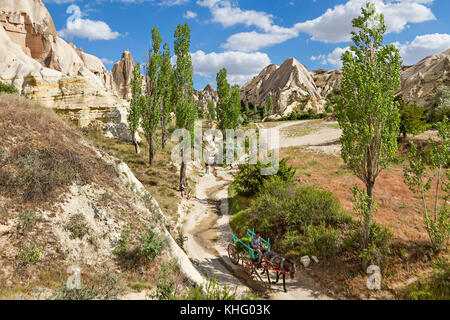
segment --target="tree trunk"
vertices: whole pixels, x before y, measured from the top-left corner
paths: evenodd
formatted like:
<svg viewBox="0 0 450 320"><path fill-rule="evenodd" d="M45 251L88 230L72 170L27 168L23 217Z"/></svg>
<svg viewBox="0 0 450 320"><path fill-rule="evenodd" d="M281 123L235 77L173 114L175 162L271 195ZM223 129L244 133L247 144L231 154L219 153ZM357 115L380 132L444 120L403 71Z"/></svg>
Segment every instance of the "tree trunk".
<svg viewBox="0 0 450 320"><path fill-rule="evenodd" d="M372 215L371 217L372 204L373 200L372 201L373 191L373 183L368 183L366 186L366 191L369 198L368 207L367 206L368 211L368 215L365 217L363 233L363 249L366 250L369 248L370 240L370 229ZM370 262L365 258L363 258L362 265L364 271L366 270Z"/></svg>
<svg viewBox="0 0 450 320"><path fill-rule="evenodd" d="M165 111L163 108L163 112L161 117L162 121L161 119L162 136L161 141L162 145L162 149L165 149L166 145L167 138L166 129L166 120Z"/></svg>
<svg viewBox="0 0 450 320"><path fill-rule="evenodd" d="M184 161L183 161L180 168L180 190L182 190L182 186L186 186L186 165Z"/></svg>
<svg viewBox="0 0 450 320"><path fill-rule="evenodd" d="M154 145L153 136L150 136L148 140L149 142L149 164L153 166L154 160L154 153L155 155Z"/></svg>
<svg viewBox="0 0 450 320"><path fill-rule="evenodd" d="M161 141L162 145L162 149L164 150L166 146L167 135L166 132L166 114L165 107L167 95L167 89L166 87L164 94L162 107L161 117L161 122L162 136Z"/></svg>
<svg viewBox="0 0 450 320"><path fill-rule="evenodd" d="M132 137L132 141L135 147L135 150L136 154L140 154L140 150L138 142L136 140L136 132L133 132L131 133Z"/></svg>

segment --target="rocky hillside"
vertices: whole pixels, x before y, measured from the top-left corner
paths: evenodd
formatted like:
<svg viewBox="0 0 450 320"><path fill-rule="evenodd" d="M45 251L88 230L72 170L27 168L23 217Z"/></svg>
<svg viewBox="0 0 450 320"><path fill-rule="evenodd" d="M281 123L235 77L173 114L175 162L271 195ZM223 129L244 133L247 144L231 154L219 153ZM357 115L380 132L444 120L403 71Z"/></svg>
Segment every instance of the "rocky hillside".
<svg viewBox="0 0 450 320"><path fill-rule="evenodd" d="M254 78L241 89L241 97L243 101L247 101L253 105L259 106L263 105L272 97L275 112L283 116L288 115L293 111L300 111L313 109L317 112L322 112L324 109L324 102L311 74L300 62L293 58L287 58L281 66L270 65L261 71L259 75Z"/></svg>
<svg viewBox="0 0 450 320"><path fill-rule="evenodd" d="M117 125L122 126L126 125L127 102L121 99L124 95L122 89L121 78L106 70L99 58L86 53L80 48L76 48L74 44L68 43L58 36L52 18L41 0L0 0L0 57L0 81L13 84L24 96L38 102L44 106L55 110L80 126L86 126L95 121L112 126ZM117 88L120 88L121 97L117 96ZM113 132L123 132L123 130L113 130ZM119 138L130 138L126 136Z"/></svg>
<svg viewBox="0 0 450 320"><path fill-rule="evenodd" d="M441 85L445 85L450 87L450 48L442 53L429 56L412 66L403 71L401 78L401 89L399 93L403 100L412 102L416 101L419 106L426 107L433 101L436 88Z"/></svg>
<svg viewBox="0 0 450 320"><path fill-rule="evenodd" d="M342 71L338 70L327 70L319 69L311 72L314 82L320 93L323 98L326 98L330 94L333 89L339 89L341 84L342 76Z"/></svg>
<svg viewBox="0 0 450 320"><path fill-rule="evenodd" d="M218 92L214 90L210 84L207 84L203 90L195 90L194 93L194 98L197 102L199 106L199 107L203 109L204 114L206 114L209 112L208 107L208 103L211 101L216 107L219 98L217 93Z"/></svg>
<svg viewBox="0 0 450 320"><path fill-rule="evenodd" d="M96 149L50 110L40 107L19 96L0 95L0 227L0 297L14 297L17 292L29 294L32 287L53 289L67 279L67 268L74 265L81 268L84 279L110 273L131 281L136 273L139 280L151 284L155 282L155 276L163 263L177 256L183 277L197 283L202 279L185 254L177 245L165 228L165 217L155 200L150 196L125 163ZM142 255L142 242L145 236L149 239L159 239L165 242L163 251L151 261Z"/></svg>
<svg viewBox="0 0 450 320"><path fill-rule="evenodd" d="M340 88L342 70L315 70L310 72L294 58L288 58L280 67L272 64L263 69L259 74L241 88L241 99L257 106L263 106L271 95L275 105L275 111L281 115L286 115L295 110L302 110L315 109L318 113L324 110L324 99L330 94L332 90ZM403 67L401 78L401 88L398 93L405 101L416 102L421 106L427 107L433 99L436 88L440 85L450 86L450 49L439 54L429 56L412 66Z"/></svg>

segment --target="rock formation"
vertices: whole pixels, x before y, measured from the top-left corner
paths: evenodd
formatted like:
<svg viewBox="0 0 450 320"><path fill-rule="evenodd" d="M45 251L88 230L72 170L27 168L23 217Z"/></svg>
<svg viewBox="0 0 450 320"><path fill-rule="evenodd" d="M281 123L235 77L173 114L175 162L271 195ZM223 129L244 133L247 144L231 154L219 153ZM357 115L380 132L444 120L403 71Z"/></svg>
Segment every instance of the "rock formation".
<svg viewBox="0 0 450 320"><path fill-rule="evenodd" d="M122 55L121 60L115 63L112 70L112 74L114 85L119 96L123 99L131 99L131 92L130 83L132 78L134 66L135 66L131 53L127 50L125 50Z"/></svg>
<svg viewBox="0 0 450 320"><path fill-rule="evenodd" d="M275 65L270 65L263 70L260 74L245 85L241 90L241 99L257 106L262 106L271 96L273 100L275 112L283 116L289 115L293 111L305 111L311 109L321 113L324 109L324 102L317 87L316 86L310 72L299 62L293 58L287 58L279 68Z"/></svg>
<svg viewBox="0 0 450 320"><path fill-rule="evenodd" d="M259 107L265 104L269 96L273 96L276 114L270 117L275 119L288 114L294 110L306 110L312 108L319 112L323 111L324 99L335 89L340 88L343 75L341 70L325 70L321 69L310 72L295 59L289 58L279 67L273 64L266 67L255 77L241 88L241 99ZM450 49L441 53L428 56L413 66L402 66L401 87L397 94L405 101L416 102L421 106L426 107L431 103L434 97L436 88L441 85L450 86Z"/></svg>
<svg viewBox="0 0 450 320"><path fill-rule="evenodd" d="M218 95L216 91L214 90L210 84L207 84L204 89L199 91L195 90L194 91L194 100L196 100L199 105L203 110L205 114L209 112L208 109L208 105L209 101L213 102L214 106L216 106L218 101Z"/></svg>
<svg viewBox="0 0 450 320"><path fill-rule="evenodd" d="M425 58L416 64L404 70L401 76L401 89L398 94L404 101L415 102L420 106L427 107L433 100L436 88L441 85L445 85L450 87L450 48L442 53L429 56Z"/></svg>
<svg viewBox="0 0 450 320"><path fill-rule="evenodd" d="M338 89L341 85L342 76L342 71L338 70L327 70L319 69L311 72L314 82L322 97L325 98L330 94L333 89Z"/></svg>
<svg viewBox="0 0 450 320"><path fill-rule="evenodd" d="M104 124L126 126L127 102L119 98L115 92L111 74L105 68L100 59L86 53L58 37L51 17L41 0L0 0L0 35L0 81L14 84L19 91L28 98L35 100L65 116L78 125L85 126L95 121L99 121ZM127 139L129 137L118 137Z"/></svg>

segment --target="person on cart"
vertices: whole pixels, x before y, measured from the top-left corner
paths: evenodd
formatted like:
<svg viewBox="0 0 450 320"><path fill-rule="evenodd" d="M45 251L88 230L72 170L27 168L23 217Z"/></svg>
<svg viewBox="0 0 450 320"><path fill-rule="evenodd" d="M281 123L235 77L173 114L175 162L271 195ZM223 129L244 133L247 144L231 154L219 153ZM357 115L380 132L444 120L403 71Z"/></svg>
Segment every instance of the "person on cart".
<svg viewBox="0 0 450 320"><path fill-rule="evenodd" d="M255 231L255 233L251 240L251 248L255 250L255 251L258 255L258 264L260 265L264 254L265 254L268 249L267 248L263 246L262 240L260 236L260 232L259 231Z"/></svg>

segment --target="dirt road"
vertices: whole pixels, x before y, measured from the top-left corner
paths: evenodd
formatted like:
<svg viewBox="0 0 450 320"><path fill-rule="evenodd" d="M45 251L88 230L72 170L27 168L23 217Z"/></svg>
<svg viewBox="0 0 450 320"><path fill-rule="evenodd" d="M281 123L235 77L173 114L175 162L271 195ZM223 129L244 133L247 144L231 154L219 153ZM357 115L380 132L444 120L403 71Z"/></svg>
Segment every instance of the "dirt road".
<svg viewBox="0 0 450 320"><path fill-rule="evenodd" d="M184 234L187 238L185 245L188 255L200 272L206 276L213 275L224 285L237 289L238 294L242 296L251 288L259 293L260 297L267 299L290 299L295 300L318 299L330 299L325 294L321 293L316 284L303 273L304 266L297 266L296 280L286 279L287 294L283 290L281 280L268 289L266 276L262 276L263 281L251 279L245 274L241 265L233 265L228 257L227 247L231 240L232 231L229 226L228 203L228 188L233 180L232 174L236 172L236 169L230 170L229 168L213 167L210 175L204 175L201 169L193 170L190 174L196 181L196 196L188 200L184 200L179 209L179 213ZM312 145L325 144L330 140L338 138L340 134L336 129L325 129L300 137L294 137L282 145ZM305 120L279 124L278 129L302 123L307 123ZM275 274L271 274L271 279L275 280Z"/></svg>

